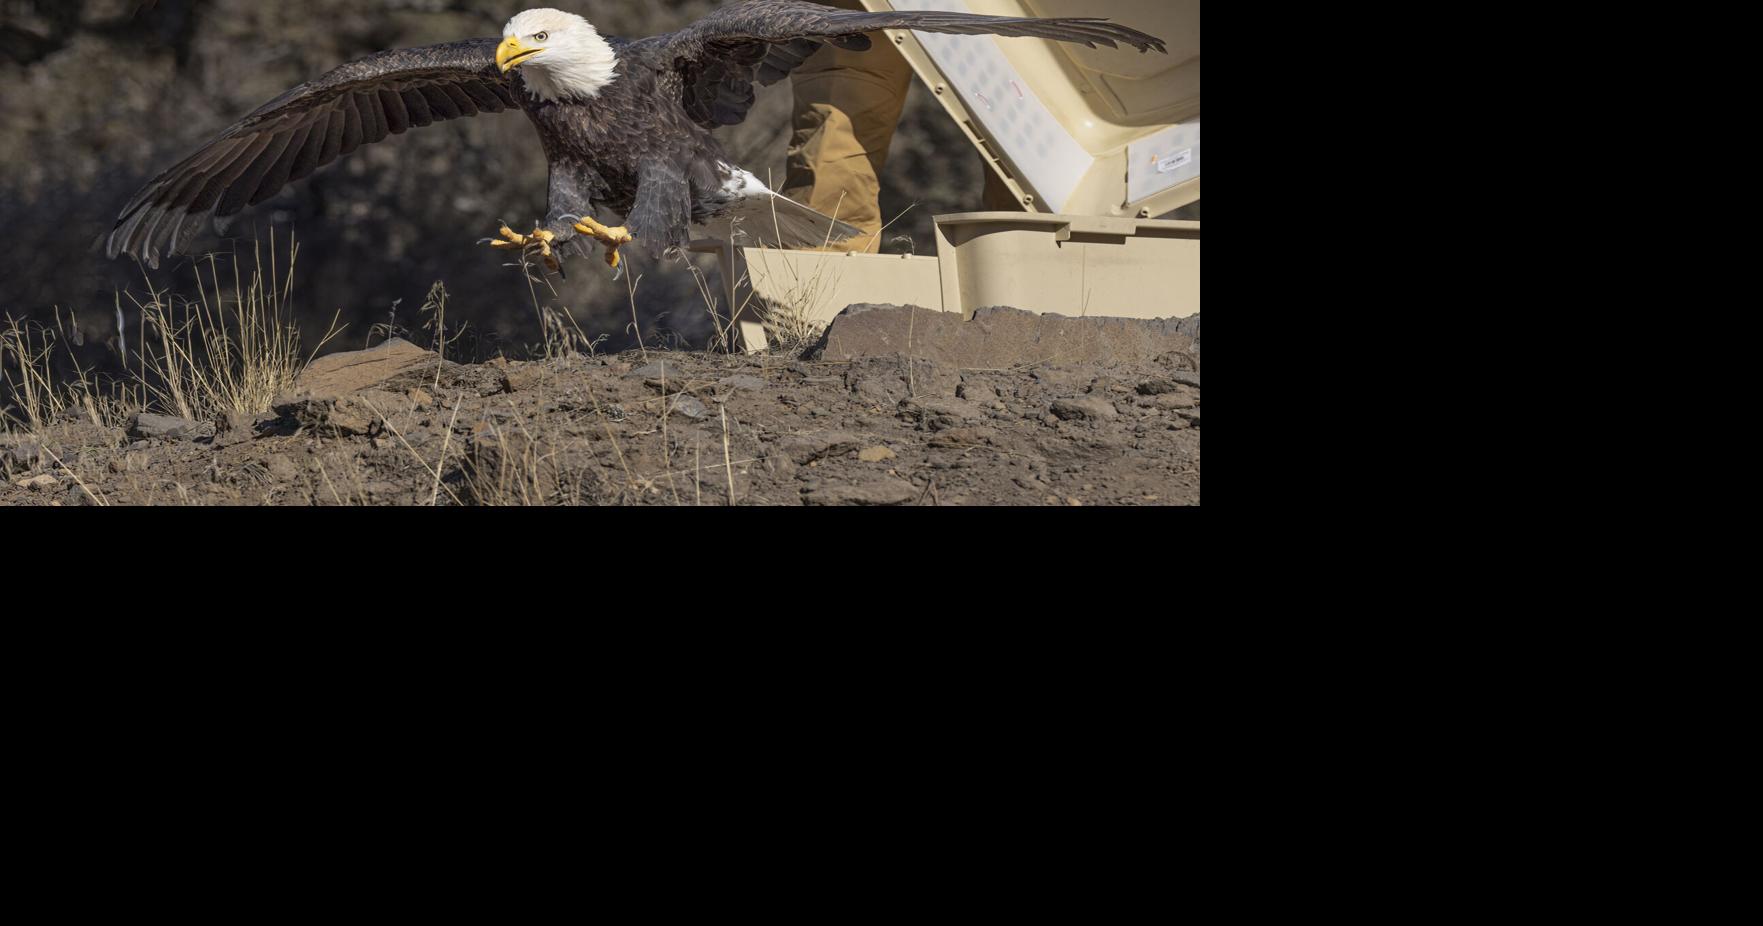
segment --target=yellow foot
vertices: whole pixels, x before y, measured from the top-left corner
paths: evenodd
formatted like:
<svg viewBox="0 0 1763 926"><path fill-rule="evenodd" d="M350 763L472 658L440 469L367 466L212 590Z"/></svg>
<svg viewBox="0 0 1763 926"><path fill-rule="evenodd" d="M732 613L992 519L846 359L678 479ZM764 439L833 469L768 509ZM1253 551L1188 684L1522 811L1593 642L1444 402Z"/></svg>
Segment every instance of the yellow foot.
<svg viewBox="0 0 1763 926"><path fill-rule="evenodd" d="M616 269L620 266L621 258L618 250L620 246L630 243L634 240L628 229L622 226L614 228L607 227L589 216L573 226L578 233L592 237L602 242L606 247L606 261L610 267Z"/></svg>
<svg viewBox="0 0 1763 926"><path fill-rule="evenodd" d="M495 249L514 250L525 250L529 248L536 248L546 267L554 272L560 271L560 264L553 252L552 243L556 234L538 227L531 234L523 235L517 233L504 224L498 231L503 240L490 240L490 246Z"/></svg>

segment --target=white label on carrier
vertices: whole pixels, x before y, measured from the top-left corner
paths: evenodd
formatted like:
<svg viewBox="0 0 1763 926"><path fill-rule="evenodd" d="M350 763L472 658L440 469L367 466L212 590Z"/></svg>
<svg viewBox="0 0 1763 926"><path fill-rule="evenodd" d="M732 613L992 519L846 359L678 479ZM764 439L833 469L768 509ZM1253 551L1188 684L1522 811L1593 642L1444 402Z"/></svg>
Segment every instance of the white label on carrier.
<svg viewBox="0 0 1763 926"><path fill-rule="evenodd" d="M1189 122L1173 125L1130 144L1128 159L1128 204L1138 203L1200 176L1201 147L1200 122L1196 119Z"/></svg>
<svg viewBox="0 0 1763 926"><path fill-rule="evenodd" d="M1189 148L1162 158L1157 161L1157 172L1162 173L1171 173L1191 163L1193 159L1193 149Z"/></svg>

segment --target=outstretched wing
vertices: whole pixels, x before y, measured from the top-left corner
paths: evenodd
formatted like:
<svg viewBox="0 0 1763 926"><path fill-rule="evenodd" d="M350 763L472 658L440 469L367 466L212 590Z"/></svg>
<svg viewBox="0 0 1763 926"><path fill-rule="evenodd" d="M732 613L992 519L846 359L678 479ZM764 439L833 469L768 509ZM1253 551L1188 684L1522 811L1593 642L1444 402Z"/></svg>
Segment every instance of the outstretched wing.
<svg viewBox="0 0 1763 926"><path fill-rule="evenodd" d="M692 119L709 128L742 122L754 101L753 84L768 85L780 81L826 43L853 50L867 50L872 43L863 33L892 28L939 33L1030 37L1114 48L1123 43L1143 51L1167 52L1163 40L1101 18L1015 18L937 11L896 11L869 13L841 10L802 0L745 0L721 8L679 32L661 38L685 78L684 104Z"/></svg>
<svg viewBox="0 0 1763 926"><path fill-rule="evenodd" d="M205 223L206 216L229 217L276 194L283 187L365 144L437 121L518 108L514 86L500 75L494 61L498 39L489 38L378 53L338 68L320 78L294 88L242 119L189 157L149 182L125 207L104 244L109 257L127 253L155 268L163 256L182 253Z"/></svg>

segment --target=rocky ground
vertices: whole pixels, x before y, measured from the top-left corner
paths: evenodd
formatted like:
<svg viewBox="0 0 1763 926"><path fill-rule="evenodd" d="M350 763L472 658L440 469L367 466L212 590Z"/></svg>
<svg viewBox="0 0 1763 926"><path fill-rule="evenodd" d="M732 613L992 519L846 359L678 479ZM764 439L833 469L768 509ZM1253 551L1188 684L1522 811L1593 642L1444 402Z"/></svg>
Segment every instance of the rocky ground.
<svg viewBox="0 0 1763 926"><path fill-rule="evenodd" d="M473 365L452 364L404 342L321 359L271 412L202 422L142 415L111 429L86 420L62 422L39 435L0 435L0 506L627 504L658 505L1197 505L1200 501L1200 384L1196 316L1189 340L1149 340L1127 358L1084 355L980 368L935 350L877 355L838 347L840 326L807 358L654 352Z"/></svg>

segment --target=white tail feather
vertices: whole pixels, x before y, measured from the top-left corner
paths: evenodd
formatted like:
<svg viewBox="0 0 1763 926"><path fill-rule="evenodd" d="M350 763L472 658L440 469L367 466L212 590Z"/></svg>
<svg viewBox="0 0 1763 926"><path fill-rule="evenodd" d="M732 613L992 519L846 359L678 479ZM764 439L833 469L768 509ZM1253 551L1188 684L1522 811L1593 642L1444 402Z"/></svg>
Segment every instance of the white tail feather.
<svg viewBox="0 0 1763 926"><path fill-rule="evenodd" d="M765 190L737 200L730 208L703 226L712 237L730 241L738 246L795 249L818 248L864 234L861 230L773 192Z"/></svg>

